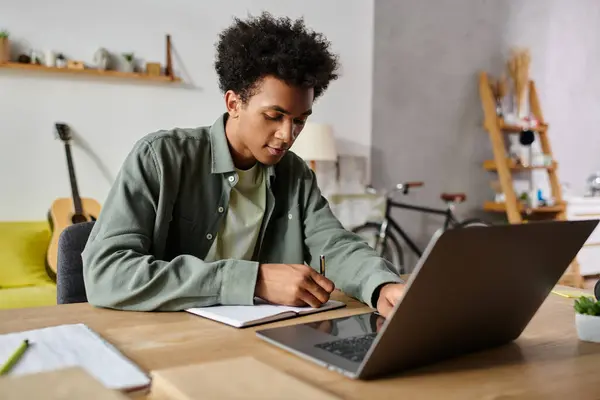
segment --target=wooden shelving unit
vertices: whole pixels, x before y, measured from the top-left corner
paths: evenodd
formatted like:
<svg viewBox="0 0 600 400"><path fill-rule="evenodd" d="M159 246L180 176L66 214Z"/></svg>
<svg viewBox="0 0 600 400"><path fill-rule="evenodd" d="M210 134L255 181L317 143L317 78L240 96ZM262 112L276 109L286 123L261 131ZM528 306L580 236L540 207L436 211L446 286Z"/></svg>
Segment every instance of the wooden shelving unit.
<svg viewBox="0 0 600 400"><path fill-rule="evenodd" d="M522 205L514 190L512 176L512 172L536 169L543 169L547 170L552 192L552 196L556 205L563 203L561 190L557 175L558 166L555 162L549 166L527 166L517 165L510 161L505 149L505 141L507 134L523 132L523 127L505 124L503 119L496 114L496 103L490 80L484 71L480 75L480 95L485 118L484 127L489 134L492 145L494 159L484 161L483 167L488 170L494 171L498 174L501 186L506 198L506 205L501 208L506 212L509 223L520 223L525 222L520 212ZM534 82L529 81L529 100L531 111L539 123L530 129L538 134L543 154L553 155L547 133L548 129L548 124L544 122ZM560 215L556 215L556 219L563 219L565 215L561 209Z"/></svg>
<svg viewBox="0 0 600 400"><path fill-rule="evenodd" d="M27 64L10 62L8 63L0 63L0 69L16 70L28 72L63 74L78 76L83 76L104 78L111 79L127 79L132 80L153 82L174 83L182 82L180 78L161 75L162 76L156 76L143 73L132 73L108 70L107 71L85 68L87 69L80 69L52 67L34 64Z"/></svg>
<svg viewBox="0 0 600 400"><path fill-rule="evenodd" d="M563 199L557 173L558 165L555 161L549 166L529 166L517 165L509 159L506 149L505 141L510 134L517 134L523 131L523 127L516 125L506 124L503 118L497 114L497 103L491 81L486 72L480 72L479 83L480 98L484 115L484 128L488 133L492 146L493 160L487 160L483 162L483 168L497 174L505 199L503 203L491 201L483 203L483 209L488 212L505 213L509 223L513 224L526 223L533 219L552 220L566 220L566 205ZM515 193L512 176L514 172L533 170L538 169L547 171L551 189L551 195L554 200L553 205L534 208L529 208L522 203ZM527 85L529 96L528 100L530 111L538 124L527 129L535 132L540 142L541 151L545 154L552 156L552 151L547 132L549 127L544 118L537 93L535 82L529 79ZM561 279L562 284L579 288L583 287L583 279L581 275L578 262L575 258Z"/></svg>

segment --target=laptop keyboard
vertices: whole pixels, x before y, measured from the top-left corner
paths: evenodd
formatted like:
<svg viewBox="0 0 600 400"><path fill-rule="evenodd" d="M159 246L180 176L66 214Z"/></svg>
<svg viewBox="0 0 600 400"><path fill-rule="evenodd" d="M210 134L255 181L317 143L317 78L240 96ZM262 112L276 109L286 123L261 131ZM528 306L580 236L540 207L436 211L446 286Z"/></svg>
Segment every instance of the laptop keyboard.
<svg viewBox="0 0 600 400"><path fill-rule="evenodd" d="M351 337L328 342L318 344L314 346L355 362L362 362L377 334L378 333L371 333L364 335Z"/></svg>

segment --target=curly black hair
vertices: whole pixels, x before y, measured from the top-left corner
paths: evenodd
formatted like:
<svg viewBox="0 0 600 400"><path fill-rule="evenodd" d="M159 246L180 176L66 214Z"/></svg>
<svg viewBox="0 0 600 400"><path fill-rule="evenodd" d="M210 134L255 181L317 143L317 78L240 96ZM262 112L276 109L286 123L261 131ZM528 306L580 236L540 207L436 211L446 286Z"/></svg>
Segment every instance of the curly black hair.
<svg viewBox="0 0 600 400"><path fill-rule="evenodd" d="M330 43L322 34L306 29L303 18L292 21L289 17L275 18L269 13L263 12L260 16L250 17L246 21L235 17L232 25L220 33L216 47L217 51L215 67L219 80L219 87L224 92L232 90L238 94L244 103L252 96L257 86L265 76L273 76L293 86L314 88L314 99L318 98L327 88L330 82L338 78L338 56L329 51Z"/></svg>

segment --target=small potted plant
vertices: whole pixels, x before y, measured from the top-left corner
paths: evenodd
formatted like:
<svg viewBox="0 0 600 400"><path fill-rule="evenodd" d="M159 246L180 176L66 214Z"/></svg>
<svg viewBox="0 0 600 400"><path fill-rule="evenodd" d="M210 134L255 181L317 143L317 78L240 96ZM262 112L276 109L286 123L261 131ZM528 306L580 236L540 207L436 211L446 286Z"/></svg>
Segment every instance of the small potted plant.
<svg viewBox="0 0 600 400"><path fill-rule="evenodd" d="M585 341L595 342L600 343L600 301L596 300L592 297L581 296L579 299L575 300L574 306L576 313L576 327L579 339Z"/></svg>
<svg viewBox="0 0 600 400"><path fill-rule="evenodd" d="M125 65L124 68L125 72L133 72L135 71L134 60L134 53L123 53L122 55L125 61Z"/></svg>
<svg viewBox="0 0 600 400"><path fill-rule="evenodd" d="M0 63L5 63L10 61L10 46L9 35L8 31L4 30L3 30L1 31L0 32Z"/></svg>
<svg viewBox="0 0 600 400"><path fill-rule="evenodd" d="M61 68L66 68L68 62L66 58L62 53L58 53L56 56L56 60L55 61L56 67Z"/></svg>

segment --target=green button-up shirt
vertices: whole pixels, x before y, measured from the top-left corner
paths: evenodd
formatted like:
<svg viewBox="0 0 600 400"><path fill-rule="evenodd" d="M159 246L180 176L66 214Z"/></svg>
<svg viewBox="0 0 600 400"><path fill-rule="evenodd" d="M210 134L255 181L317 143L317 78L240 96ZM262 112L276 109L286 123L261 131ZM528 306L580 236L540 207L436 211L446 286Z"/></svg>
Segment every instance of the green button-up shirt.
<svg viewBox="0 0 600 400"><path fill-rule="evenodd" d="M218 304L253 304L259 263L307 264L318 271L320 254L326 255L326 275L339 289L373 307L371 297L377 286L387 282L402 282L391 266L357 236L343 228L319 190L313 171L294 152L288 152L277 165L267 167L267 204L253 260L226 259L210 262L203 261L218 233L228 207L231 189L238 181L225 134L226 113L211 126L192 129L176 129L152 133L139 140L126 158L111 189L82 254L84 279L88 301L95 306L132 310L174 310Z"/></svg>

